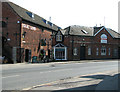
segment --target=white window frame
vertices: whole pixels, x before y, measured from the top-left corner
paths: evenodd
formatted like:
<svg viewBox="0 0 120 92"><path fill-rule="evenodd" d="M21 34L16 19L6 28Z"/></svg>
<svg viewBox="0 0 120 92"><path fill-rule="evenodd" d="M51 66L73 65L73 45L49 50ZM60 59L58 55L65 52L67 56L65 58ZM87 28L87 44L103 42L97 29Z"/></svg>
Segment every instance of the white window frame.
<svg viewBox="0 0 120 92"><path fill-rule="evenodd" d="M91 55L91 47L88 47L88 55Z"/></svg>
<svg viewBox="0 0 120 92"><path fill-rule="evenodd" d="M111 54L111 49L109 47L108 52L109 57Z"/></svg>
<svg viewBox="0 0 120 92"><path fill-rule="evenodd" d="M99 53L99 48L96 48L96 54L98 57Z"/></svg>
<svg viewBox="0 0 120 92"><path fill-rule="evenodd" d="M101 47L101 54L102 56L106 55L106 47Z"/></svg>
<svg viewBox="0 0 120 92"><path fill-rule="evenodd" d="M73 53L74 56L78 55L78 49L76 48L74 48Z"/></svg>
<svg viewBox="0 0 120 92"><path fill-rule="evenodd" d="M56 35L56 41L62 41L62 35Z"/></svg>

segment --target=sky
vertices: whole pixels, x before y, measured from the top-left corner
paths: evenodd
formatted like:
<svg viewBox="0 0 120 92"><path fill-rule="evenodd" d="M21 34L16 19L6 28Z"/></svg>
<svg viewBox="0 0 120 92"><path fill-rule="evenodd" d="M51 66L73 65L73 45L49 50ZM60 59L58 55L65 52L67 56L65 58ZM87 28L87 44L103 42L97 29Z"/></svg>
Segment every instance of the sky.
<svg viewBox="0 0 120 92"><path fill-rule="evenodd" d="M22 7L40 16L41 17L46 18L44 19L49 20L51 16L51 22L56 25L62 27L60 28L65 28L72 25L77 25L84 26L93 27L97 25L99 28L100 24L101 26L105 26L106 28L110 28L116 31L118 31L118 3L120 0L9 0Z"/></svg>

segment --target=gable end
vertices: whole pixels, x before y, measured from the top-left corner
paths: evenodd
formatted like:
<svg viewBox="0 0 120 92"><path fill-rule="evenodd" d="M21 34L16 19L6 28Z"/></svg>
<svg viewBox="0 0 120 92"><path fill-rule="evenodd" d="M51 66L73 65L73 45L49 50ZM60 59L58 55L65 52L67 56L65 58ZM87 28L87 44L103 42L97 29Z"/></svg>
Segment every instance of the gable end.
<svg viewBox="0 0 120 92"><path fill-rule="evenodd" d="M105 28L105 29L114 39L114 36L106 29L108 28L103 27L95 34L93 35L95 36Z"/></svg>

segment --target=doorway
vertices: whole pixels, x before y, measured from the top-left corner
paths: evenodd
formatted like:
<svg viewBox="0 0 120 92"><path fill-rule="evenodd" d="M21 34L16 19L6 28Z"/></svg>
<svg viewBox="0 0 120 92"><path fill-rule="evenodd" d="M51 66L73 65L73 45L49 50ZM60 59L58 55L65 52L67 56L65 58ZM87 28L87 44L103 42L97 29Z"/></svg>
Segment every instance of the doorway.
<svg viewBox="0 0 120 92"><path fill-rule="evenodd" d="M120 59L120 47L118 47L118 59Z"/></svg>
<svg viewBox="0 0 120 92"><path fill-rule="evenodd" d="M25 61L27 62L31 62L31 50L27 49L25 49Z"/></svg>
<svg viewBox="0 0 120 92"><path fill-rule="evenodd" d="M86 52L85 54L86 50L85 46L80 46L80 60L85 60L85 56Z"/></svg>
<svg viewBox="0 0 120 92"><path fill-rule="evenodd" d="M67 46L66 48L63 44L59 43L58 44L54 46L54 59L57 60L67 60Z"/></svg>

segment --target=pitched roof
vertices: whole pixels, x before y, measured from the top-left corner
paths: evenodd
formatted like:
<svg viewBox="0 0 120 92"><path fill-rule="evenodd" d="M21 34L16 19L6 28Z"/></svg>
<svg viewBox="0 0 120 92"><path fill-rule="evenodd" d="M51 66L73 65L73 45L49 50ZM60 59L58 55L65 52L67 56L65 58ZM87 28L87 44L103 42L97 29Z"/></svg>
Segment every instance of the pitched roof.
<svg viewBox="0 0 120 92"><path fill-rule="evenodd" d="M7 2L16 13L23 19L31 22L42 26L56 31L58 30L58 26L57 26L49 21L46 23L44 23L48 20L45 20L45 19L41 17L36 14L32 13L32 12L25 9L11 2ZM34 14L34 18L33 19L31 14Z"/></svg>
<svg viewBox="0 0 120 92"><path fill-rule="evenodd" d="M109 28L105 28L104 26L98 27L88 27L76 25L72 25L74 26L70 26L66 28L65 28L63 33L65 34L63 35L69 35L67 34L71 35L75 35L86 36L93 36L99 31L103 28L104 28L111 34L109 35L113 35L111 36L115 38L120 38L120 34L113 30Z"/></svg>
<svg viewBox="0 0 120 92"><path fill-rule="evenodd" d="M109 28L106 29L115 37L113 38L120 38L120 33L118 33L115 31Z"/></svg>
<svg viewBox="0 0 120 92"><path fill-rule="evenodd" d="M65 28L66 32L64 32L64 35L70 34L71 35L75 35L88 36L93 36L93 28L92 27L88 27L82 26L75 25L71 26L67 28ZM70 29L70 30L69 31L69 29Z"/></svg>

